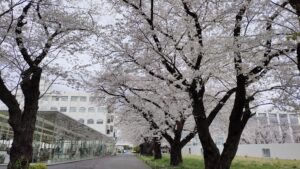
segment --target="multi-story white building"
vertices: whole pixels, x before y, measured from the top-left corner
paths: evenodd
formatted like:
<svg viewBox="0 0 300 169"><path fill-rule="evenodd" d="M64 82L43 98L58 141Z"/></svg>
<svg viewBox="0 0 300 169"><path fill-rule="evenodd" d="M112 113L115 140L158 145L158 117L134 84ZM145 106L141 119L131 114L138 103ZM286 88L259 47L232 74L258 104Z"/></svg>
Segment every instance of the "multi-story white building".
<svg viewBox="0 0 300 169"><path fill-rule="evenodd" d="M40 89L42 94L45 93L39 102L39 111L58 111L86 125L108 136L113 137L115 136L114 121L114 115L112 112L108 112L107 105L106 107L104 100L106 99L103 97L97 97L90 93L80 91L72 90L55 90L55 87L53 87L47 91L48 84L41 80L41 85ZM17 94L17 98L22 106L23 95ZM7 108L0 100L0 110L7 110Z"/></svg>
<svg viewBox="0 0 300 169"><path fill-rule="evenodd" d="M269 157L285 159L296 159L300 160L300 115L295 113L270 112L268 113L258 113L250 119L244 132L247 138L243 138L242 136L237 154L239 156L265 157ZM198 135L196 135L183 149L183 154L187 154L202 155L203 151ZM221 152L227 135L224 131L224 133L213 135L215 142Z"/></svg>

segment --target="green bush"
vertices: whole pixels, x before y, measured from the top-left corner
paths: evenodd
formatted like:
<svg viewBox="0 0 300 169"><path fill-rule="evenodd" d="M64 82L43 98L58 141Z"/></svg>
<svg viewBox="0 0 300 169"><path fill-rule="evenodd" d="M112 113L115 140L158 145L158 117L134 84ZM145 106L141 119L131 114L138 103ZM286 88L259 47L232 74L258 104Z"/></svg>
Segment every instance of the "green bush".
<svg viewBox="0 0 300 169"><path fill-rule="evenodd" d="M5 160L5 155L1 154L0 157L0 164L3 164Z"/></svg>
<svg viewBox="0 0 300 169"><path fill-rule="evenodd" d="M140 148L141 147L137 146L133 148L133 153L140 153Z"/></svg>
<svg viewBox="0 0 300 169"><path fill-rule="evenodd" d="M29 168L30 169L47 169L47 166L45 164L41 163L33 163L35 164L31 164Z"/></svg>

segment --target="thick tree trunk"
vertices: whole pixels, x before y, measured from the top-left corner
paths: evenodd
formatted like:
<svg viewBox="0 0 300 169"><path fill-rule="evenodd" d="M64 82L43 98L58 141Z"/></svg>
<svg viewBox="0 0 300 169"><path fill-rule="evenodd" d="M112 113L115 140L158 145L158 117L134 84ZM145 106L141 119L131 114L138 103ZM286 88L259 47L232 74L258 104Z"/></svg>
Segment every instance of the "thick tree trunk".
<svg viewBox="0 0 300 169"><path fill-rule="evenodd" d="M182 161L182 154L180 144L173 143L175 144L171 144L170 157L170 165L173 166L178 166L181 162L182 164L183 159Z"/></svg>
<svg viewBox="0 0 300 169"><path fill-rule="evenodd" d="M235 130L230 132L227 139L225 145L224 143L224 148L222 153L220 156L220 154L216 152L215 147L203 146L204 154L205 169L230 169L230 167L238 149L239 142L241 135L242 129L237 129Z"/></svg>
<svg viewBox="0 0 300 169"><path fill-rule="evenodd" d="M300 26L300 4L299 0L289 0L290 5L296 10L296 13L298 17L299 23ZM300 43L297 43L297 67L300 72Z"/></svg>
<svg viewBox="0 0 300 169"><path fill-rule="evenodd" d="M32 160L32 156L33 150L32 145L35 128L36 119L38 108L38 102L40 93L39 90L39 86L42 69L37 67L29 69L30 74L25 74L21 83L21 88L24 95L24 109L21 114L13 111L13 109L9 109L9 123L13 129L14 135L12 146L10 152L10 161L7 168L10 169L28 169L29 165Z"/></svg>
<svg viewBox="0 0 300 169"><path fill-rule="evenodd" d="M238 149L239 141L241 136L242 130L237 129L235 132L230 133L227 139L225 145L224 143L224 147L219 164L218 169L230 169L230 167Z"/></svg>
<svg viewBox="0 0 300 169"><path fill-rule="evenodd" d="M205 169L217 169L215 165L219 164L220 158L220 154L219 150L213 140L210 133L209 129L209 125L205 112L204 104L202 99L205 91L205 88L203 84L201 91L197 92L196 87L196 81L194 81L193 85L190 91L190 95L192 100L193 100L193 114L197 128L197 132L201 143L203 148L203 152L205 167Z"/></svg>
<svg viewBox="0 0 300 169"><path fill-rule="evenodd" d="M8 165L8 169L28 169L29 167L29 165L32 160L32 154L33 150L32 145L33 132L35 131L29 130L23 130L20 132L14 132L14 137L11 149L10 150L10 161Z"/></svg>
<svg viewBox="0 0 300 169"><path fill-rule="evenodd" d="M153 151L154 149L154 159L161 159L162 158L161 147L161 143L159 139L155 137L153 140L154 144Z"/></svg>
<svg viewBox="0 0 300 169"><path fill-rule="evenodd" d="M29 165L32 160L32 154L33 150L32 145L36 119L37 109L37 104L35 104L30 108L33 108L30 112L26 111L24 111L22 116L21 123L19 126L12 125L13 130L14 132L14 136L12 146L10 150L10 161L8 165L8 169L28 169Z"/></svg>

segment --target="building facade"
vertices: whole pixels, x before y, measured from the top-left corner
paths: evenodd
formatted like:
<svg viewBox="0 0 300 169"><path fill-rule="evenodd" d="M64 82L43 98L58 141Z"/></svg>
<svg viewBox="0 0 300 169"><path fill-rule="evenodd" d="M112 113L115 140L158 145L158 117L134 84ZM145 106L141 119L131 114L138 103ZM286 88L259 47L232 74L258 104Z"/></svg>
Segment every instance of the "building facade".
<svg viewBox="0 0 300 169"><path fill-rule="evenodd" d="M114 139L103 134L73 119L68 116L56 111L39 111L37 114L37 118L33 140L33 162L39 162L54 163L75 160L100 157L114 152L114 147L115 143ZM9 161L9 150L12 144L13 134L12 129L8 123L8 112L4 110L0 110L0 164L7 164Z"/></svg>
<svg viewBox="0 0 300 169"><path fill-rule="evenodd" d="M238 156L267 157L285 159L295 159L300 160L300 115L293 113L272 113L257 113L248 123L243 133L237 153ZM183 149L183 154L202 155L203 151L198 135L196 135ZM219 133L213 136L216 144L221 152L227 135L223 132L222 134Z"/></svg>
<svg viewBox="0 0 300 169"><path fill-rule="evenodd" d="M73 90L68 89L66 90L61 89L57 90L54 86L49 89L50 84L46 81L42 80L40 84L40 89L42 96L39 101L39 111L58 111L76 120L77 121L90 127L97 131L102 133L110 137L115 137L114 118L114 112L109 112L105 102L105 98L103 97L95 96L91 93ZM17 94L17 99L21 107L24 99L22 94ZM7 107L0 100L0 110L7 110Z"/></svg>

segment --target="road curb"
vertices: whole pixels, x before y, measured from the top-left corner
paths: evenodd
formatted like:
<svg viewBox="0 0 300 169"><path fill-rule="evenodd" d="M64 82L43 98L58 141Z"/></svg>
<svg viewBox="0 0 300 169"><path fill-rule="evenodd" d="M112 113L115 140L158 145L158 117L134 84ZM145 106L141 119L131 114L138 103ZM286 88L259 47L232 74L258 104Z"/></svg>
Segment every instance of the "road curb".
<svg viewBox="0 0 300 169"><path fill-rule="evenodd" d="M49 164L45 163L47 166L51 166L64 164L73 163L84 161L92 160L101 159L106 157L110 157L108 156L104 156L102 157L93 158L83 159L78 160L66 161L62 162L52 163ZM0 164L0 166L6 166L9 164ZM33 164L35 163L30 163Z"/></svg>

